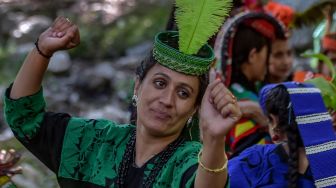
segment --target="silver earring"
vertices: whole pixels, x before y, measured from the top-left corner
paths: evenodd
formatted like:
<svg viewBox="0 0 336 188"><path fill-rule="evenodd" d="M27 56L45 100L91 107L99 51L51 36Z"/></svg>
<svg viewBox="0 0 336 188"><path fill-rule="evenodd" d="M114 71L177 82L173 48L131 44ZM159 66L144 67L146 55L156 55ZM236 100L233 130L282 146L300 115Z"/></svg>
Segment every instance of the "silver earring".
<svg viewBox="0 0 336 188"><path fill-rule="evenodd" d="M192 116L188 118L190 119L187 120L187 125L190 125L192 122Z"/></svg>
<svg viewBox="0 0 336 188"><path fill-rule="evenodd" d="M192 139L192 132L191 134L192 126L192 116L188 118L190 119L187 120L187 126L190 138L191 141Z"/></svg>
<svg viewBox="0 0 336 188"><path fill-rule="evenodd" d="M133 95L132 100L132 104L135 108L136 107L138 102L138 99L137 95Z"/></svg>

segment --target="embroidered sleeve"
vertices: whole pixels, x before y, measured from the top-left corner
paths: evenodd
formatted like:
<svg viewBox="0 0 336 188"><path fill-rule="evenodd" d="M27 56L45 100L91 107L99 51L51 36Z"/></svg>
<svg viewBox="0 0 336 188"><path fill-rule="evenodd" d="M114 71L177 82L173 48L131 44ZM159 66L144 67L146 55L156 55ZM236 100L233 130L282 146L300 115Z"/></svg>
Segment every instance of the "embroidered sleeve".
<svg viewBox="0 0 336 188"><path fill-rule="evenodd" d="M35 94L30 96L20 98L15 100L10 98L11 85L5 92L4 103L5 118L7 122L17 138L24 142L27 142L33 138L37 134L44 116L45 100L44 102L42 89Z"/></svg>

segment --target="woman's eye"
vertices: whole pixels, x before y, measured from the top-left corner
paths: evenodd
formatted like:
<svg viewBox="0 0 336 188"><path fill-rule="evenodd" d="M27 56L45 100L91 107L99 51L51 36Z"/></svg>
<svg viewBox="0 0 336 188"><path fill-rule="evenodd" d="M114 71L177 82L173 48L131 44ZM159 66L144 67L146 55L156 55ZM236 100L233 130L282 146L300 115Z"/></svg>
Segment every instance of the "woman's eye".
<svg viewBox="0 0 336 188"><path fill-rule="evenodd" d="M183 99L185 99L189 97L189 92L184 90L180 90L179 92L178 90L178 95Z"/></svg>
<svg viewBox="0 0 336 188"><path fill-rule="evenodd" d="M154 83L155 87L160 89L165 87L165 83L166 84L163 80L155 80Z"/></svg>

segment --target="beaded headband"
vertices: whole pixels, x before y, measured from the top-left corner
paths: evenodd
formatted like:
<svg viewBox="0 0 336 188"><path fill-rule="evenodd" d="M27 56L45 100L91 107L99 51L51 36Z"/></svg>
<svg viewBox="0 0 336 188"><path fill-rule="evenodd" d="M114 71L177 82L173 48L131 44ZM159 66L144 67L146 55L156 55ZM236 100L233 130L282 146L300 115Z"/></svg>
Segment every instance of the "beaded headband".
<svg viewBox="0 0 336 188"><path fill-rule="evenodd" d="M214 59L214 53L211 47L207 43L201 48L198 56L193 55L189 55L181 52L177 49L169 45L169 43L173 43L178 41L179 36L177 31L169 31L165 32L158 33L155 38L153 53L154 58L162 65L167 67L178 72L181 72L190 75L194 75L198 76L206 73L209 69L210 65Z"/></svg>

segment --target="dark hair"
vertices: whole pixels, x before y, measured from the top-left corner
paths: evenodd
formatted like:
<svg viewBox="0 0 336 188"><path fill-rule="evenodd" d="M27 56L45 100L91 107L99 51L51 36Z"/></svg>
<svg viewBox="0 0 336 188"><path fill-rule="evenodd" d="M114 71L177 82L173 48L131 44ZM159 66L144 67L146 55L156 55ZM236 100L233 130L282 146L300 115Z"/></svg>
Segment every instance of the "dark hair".
<svg viewBox="0 0 336 188"><path fill-rule="evenodd" d="M284 86L280 85L270 90L268 94L265 102L266 112L267 115L272 114L278 116L279 122L278 127L280 131L286 134L288 138L289 154L288 162L289 166L288 173L288 187L297 187L297 182L299 174L298 171L298 147L303 147L303 143L300 136L295 118L290 101L289 94Z"/></svg>
<svg viewBox="0 0 336 188"><path fill-rule="evenodd" d="M142 82L146 76L148 72L157 62L153 56L152 51L141 63L136 69L136 75L139 79L141 83ZM196 106L200 106L209 81L208 74L204 74L198 77L199 79L200 85L199 92L196 99ZM135 124L136 118L136 111L132 106L131 113L131 123Z"/></svg>
<svg viewBox="0 0 336 188"><path fill-rule="evenodd" d="M246 63L248 59L249 53L255 48L259 53L265 45L268 49L267 56L267 60L268 60L270 52L271 44L271 40L266 37L252 28L247 26L242 23L238 26L236 35L235 36L233 40L232 59L232 79L231 83L239 82L242 76L245 77L242 72L241 68L242 64ZM246 81L245 79L244 82Z"/></svg>

